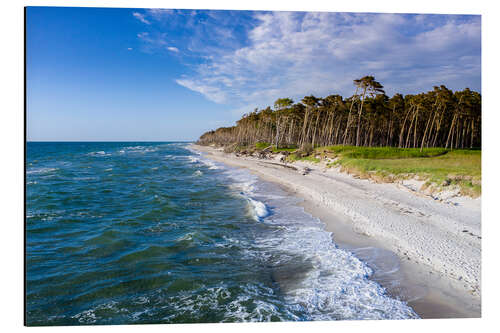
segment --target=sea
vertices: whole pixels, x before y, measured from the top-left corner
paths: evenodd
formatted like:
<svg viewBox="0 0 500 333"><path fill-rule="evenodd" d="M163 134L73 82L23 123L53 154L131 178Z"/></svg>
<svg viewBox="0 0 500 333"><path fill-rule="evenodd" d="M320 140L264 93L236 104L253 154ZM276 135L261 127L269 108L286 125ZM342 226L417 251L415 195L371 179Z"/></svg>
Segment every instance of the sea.
<svg viewBox="0 0 500 333"><path fill-rule="evenodd" d="M196 323L381 319L408 319L419 317L405 302L392 296L372 278L373 269L352 252L339 247L322 222L304 211L298 199L275 184L262 181L250 172L212 161L184 142L28 142L26 150L26 300L26 324L32 326L173 323Z"/></svg>

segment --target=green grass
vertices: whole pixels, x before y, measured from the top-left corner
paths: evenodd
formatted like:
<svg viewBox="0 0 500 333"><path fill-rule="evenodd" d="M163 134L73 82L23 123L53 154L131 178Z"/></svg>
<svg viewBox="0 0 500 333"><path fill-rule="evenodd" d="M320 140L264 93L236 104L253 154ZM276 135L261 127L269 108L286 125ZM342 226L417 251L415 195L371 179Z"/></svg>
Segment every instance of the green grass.
<svg viewBox="0 0 500 333"><path fill-rule="evenodd" d="M310 156L300 157L295 154L290 154L287 158L289 162L300 161L307 161L315 163L319 163L321 161L320 159L313 156Z"/></svg>
<svg viewBox="0 0 500 333"><path fill-rule="evenodd" d="M427 181L426 185L431 186L436 190L444 189L446 186L455 185L459 187L462 194L474 197L481 195L481 150L453 150L441 148L427 148L422 151L418 148L372 147L338 146L315 147L313 152L306 156L302 150L296 153L298 147L290 146L278 149L273 145L272 152L289 152L288 161L306 161L317 163L326 157L338 159L330 165L340 165L344 170L362 177L385 181L393 181L399 179L411 178L415 177ZM259 142L254 145L257 150L265 149L272 144L265 142ZM319 155L321 158L314 157Z"/></svg>
<svg viewBox="0 0 500 333"><path fill-rule="evenodd" d="M312 156L308 156L300 158L300 160L309 161L315 163L319 163L320 161L320 159Z"/></svg>
<svg viewBox="0 0 500 333"><path fill-rule="evenodd" d="M344 146L327 146L329 147L316 148L317 151L325 150L344 157L370 159L404 159L409 158L432 157L442 155L448 152L443 148L426 148L421 153L419 148L406 148L384 147L366 147Z"/></svg>
<svg viewBox="0 0 500 333"><path fill-rule="evenodd" d="M257 142L256 144L255 142L255 147L260 150L264 149L270 146L271 144L267 142Z"/></svg>
<svg viewBox="0 0 500 333"><path fill-rule="evenodd" d="M404 149L384 147L368 148L370 147L332 146L319 148L315 151L328 155L332 154L339 159L332 164L341 165L344 169L362 176L373 175L383 179L396 179L416 177L427 180L428 185L433 184L439 188L449 185L458 185L462 193L474 197L480 195L481 191L481 150L453 150L438 148L424 149L422 153L418 148L412 149Z"/></svg>

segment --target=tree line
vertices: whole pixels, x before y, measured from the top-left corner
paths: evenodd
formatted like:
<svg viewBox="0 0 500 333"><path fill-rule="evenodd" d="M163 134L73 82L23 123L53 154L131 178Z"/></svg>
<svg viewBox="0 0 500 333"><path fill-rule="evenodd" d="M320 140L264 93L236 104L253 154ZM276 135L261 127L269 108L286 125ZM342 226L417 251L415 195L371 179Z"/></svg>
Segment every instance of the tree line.
<svg viewBox="0 0 500 333"><path fill-rule="evenodd" d="M260 142L267 142L278 147L303 147L309 144L315 146L337 145L374 146L388 146L404 148L418 148L422 149L427 147L466 148L481 147L481 94L468 88L454 92L442 85L426 93L404 96L398 93L390 98L386 95L381 84L372 76L367 76L354 80L355 94L347 99L339 95L332 95L322 98L306 95L298 104L289 98L278 98L274 104L274 108L269 107L246 114L231 127L223 127L204 133L197 142L203 145L213 144L226 146L230 144L251 145Z"/></svg>

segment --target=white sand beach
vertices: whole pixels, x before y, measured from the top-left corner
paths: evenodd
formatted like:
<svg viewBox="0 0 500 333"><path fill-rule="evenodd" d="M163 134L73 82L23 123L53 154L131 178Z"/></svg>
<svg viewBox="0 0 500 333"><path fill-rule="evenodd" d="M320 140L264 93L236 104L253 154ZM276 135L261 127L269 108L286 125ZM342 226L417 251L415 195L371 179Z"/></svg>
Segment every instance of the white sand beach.
<svg viewBox="0 0 500 333"><path fill-rule="evenodd" d="M207 158L233 166L247 168L263 179L277 183L294 195L304 199L305 210L325 223L327 230L332 232L334 240L338 245L350 250L374 268L374 278L392 294L407 301L422 318L465 317L481 317L481 199L445 195L432 197L418 191L420 184L417 180L400 183L378 183L368 180L355 178L334 168L328 168L320 163L297 162L290 164L293 168L286 167L277 160L261 159L250 157L237 157L233 154L226 154L222 150L193 144L193 148L203 153ZM376 269L396 260L398 269ZM307 167L308 173L302 172Z"/></svg>

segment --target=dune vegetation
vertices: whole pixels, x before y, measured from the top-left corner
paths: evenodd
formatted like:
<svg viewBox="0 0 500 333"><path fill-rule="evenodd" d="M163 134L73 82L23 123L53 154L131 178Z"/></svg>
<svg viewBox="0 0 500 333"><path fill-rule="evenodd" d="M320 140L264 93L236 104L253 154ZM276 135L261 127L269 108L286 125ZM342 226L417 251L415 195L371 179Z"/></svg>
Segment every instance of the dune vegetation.
<svg viewBox="0 0 500 333"><path fill-rule="evenodd" d="M455 187L459 188L461 194L475 197L481 195L481 150L456 150L437 148L429 148L422 150L413 148L405 149L388 147L380 148L346 147L334 146L332 147L324 147L317 149L317 153L333 160L328 166L339 166L344 170L361 177L390 182L401 179L415 178L427 181L425 186L432 186L436 191Z"/></svg>

